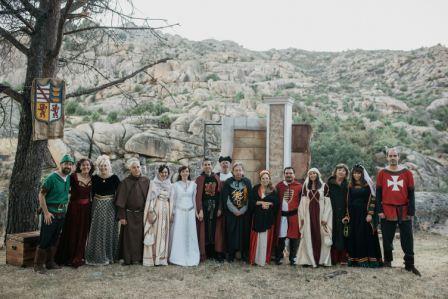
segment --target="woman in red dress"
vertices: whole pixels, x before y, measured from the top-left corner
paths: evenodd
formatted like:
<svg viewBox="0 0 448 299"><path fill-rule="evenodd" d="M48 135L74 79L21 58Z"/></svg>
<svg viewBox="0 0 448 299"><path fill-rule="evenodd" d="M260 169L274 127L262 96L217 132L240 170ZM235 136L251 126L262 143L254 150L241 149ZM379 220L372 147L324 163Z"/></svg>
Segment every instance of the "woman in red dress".
<svg viewBox="0 0 448 299"><path fill-rule="evenodd" d="M88 159L84 158L77 161L76 170L70 177L70 200L62 233L60 239L56 257L57 264L71 266L77 268L85 263L85 252L86 242L90 226L91 194L91 180L94 169L93 163Z"/></svg>

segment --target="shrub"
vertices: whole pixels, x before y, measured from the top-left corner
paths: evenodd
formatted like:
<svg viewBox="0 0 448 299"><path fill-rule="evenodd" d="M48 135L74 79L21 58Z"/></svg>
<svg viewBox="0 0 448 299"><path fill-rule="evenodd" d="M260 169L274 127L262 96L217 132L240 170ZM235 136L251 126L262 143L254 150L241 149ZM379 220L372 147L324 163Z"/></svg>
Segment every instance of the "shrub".
<svg viewBox="0 0 448 299"><path fill-rule="evenodd" d="M296 84L293 82L289 82L283 85L284 90L285 89L291 89L296 87Z"/></svg>
<svg viewBox="0 0 448 299"><path fill-rule="evenodd" d="M215 81L219 81L220 79L218 75L214 73L213 74L209 74L205 79L206 82L210 80Z"/></svg>
<svg viewBox="0 0 448 299"><path fill-rule="evenodd" d="M312 163L312 167L316 167L320 170L322 174L328 178L336 164L340 163L344 163L351 166L357 163L362 163L367 169L371 170L371 166L372 162L370 156L369 158L360 146L343 138L343 136L336 134L325 134L316 139L311 143Z"/></svg>
<svg viewBox="0 0 448 299"><path fill-rule="evenodd" d="M442 130L444 130L448 129L448 108L446 105L445 107L437 109L433 114L433 117L439 121L440 121L439 126Z"/></svg>
<svg viewBox="0 0 448 299"><path fill-rule="evenodd" d="M115 111L110 112L107 116L107 120L109 123L113 123L117 122L118 118L118 113Z"/></svg>
<svg viewBox="0 0 448 299"><path fill-rule="evenodd" d="M96 110L95 112L91 113L90 118L92 122L94 122L98 121L101 117L101 116Z"/></svg>
<svg viewBox="0 0 448 299"><path fill-rule="evenodd" d="M152 115L159 116L163 114L164 113L169 111L169 109L164 106L163 103L159 102L160 101L156 102L149 101L137 105L134 107L127 110L128 113L131 114L136 115L140 115L144 113L148 113Z"/></svg>
<svg viewBox="0 0 448 299"><path fill-rule="evenodd" d="M65 105L65 113L68 115L78 115L80 116L87 115L89 112L82 107L77 101L67 101Z"/></svg>
<svg viewBox="0 0 448 299"><path fill-rule="evenodd" d="M142 91L143 90L143 86L139 84L136 84L134 87L134 92L137 92L138 93Z"/></svg>
<svg viewBox="0 0 448 299"><path fill-rule="evenodd" d="M238 91L240 92L236 92L238 93L236 94L234 100L235 98L235 102L240 102L244 97L244 93L242 91Z"/></svg>
<svg viewBox="0 0 448 299"><path fill-rule="evenodd" d="M171 118L167 115L165 114L163 115L162 115L159 121L161 129L162 128L169 128L172 122Z"/></svg>

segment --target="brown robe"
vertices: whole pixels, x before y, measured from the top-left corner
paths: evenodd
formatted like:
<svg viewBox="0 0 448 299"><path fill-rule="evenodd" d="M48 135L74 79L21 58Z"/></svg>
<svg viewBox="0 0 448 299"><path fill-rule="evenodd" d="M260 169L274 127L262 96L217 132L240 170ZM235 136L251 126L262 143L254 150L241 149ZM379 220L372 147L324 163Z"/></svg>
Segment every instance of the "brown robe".
<svg viewBox="0 0 448 299"><path fill-rule="evenodd" d="M205 222L196 219L197 227L198 238L200 253L200 261L206 261L205 236ZM217 221L215 229L215 251L219 253L225 252L224 251L223 241L224 237L222 233L222 215L216 219ZM198 214L202 207L202 202L204 190L205 175L200 175L195 181L197 185L196 202L196 210ZM217 174L212 174L217 182L217 193L220 193L221 189L222 182ZM221 206L218 208L222 210Z"/></svg>
<svg viewBox="0 0 448 299"><path fill-rule="evenodd" d="M143 233L144 229L143 224L143 216L146 199L149 187L149 179L143 176L135 177L130 175L120 183L117 191L116 204L118 208L118 215L119 219L127 219L127 225L121 226L120 247L120 255L123 259L125 264L141 263L143 258Z"/></svg>

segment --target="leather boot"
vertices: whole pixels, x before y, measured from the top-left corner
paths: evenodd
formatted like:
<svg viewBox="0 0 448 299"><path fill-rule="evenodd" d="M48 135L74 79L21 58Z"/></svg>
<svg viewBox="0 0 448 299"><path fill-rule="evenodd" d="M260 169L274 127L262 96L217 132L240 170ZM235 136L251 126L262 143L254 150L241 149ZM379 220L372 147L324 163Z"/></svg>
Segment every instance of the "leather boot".
<svg viewBox="0 0 448 299"><path fill-rule="evenodd" d="M384 267L391 267L391 263L393 259L392 251L384 251Z"/></svg>
<svg viewBox="0 0 448 299"><path fill-rule="evenodd" d="M57 265L54 259L57 249L57 247L50 247L47 251L46 268L49 270L61 269L61 266Z"/></svg>
<svg viewBox="0 0 448 299"><path fill-rule="evenodd" d="M416 275L419 276L421 276L421 273L415 268L414 263L414 257L412 256L408 256L406 255L404 256L405 270L411 272Z"/></svg>
<svg viewBox="0 0 448 299"><path fill-rule="evenodd" d="M42 274L46 274L47 270L45 269L44 265L46 258L46 250L37 247L35 255L34 266L34 271L39 273Z"/></svg>
<svg viewBox="0 0 448 299"><path fill-rule="evenodd" d="M291 267L296 265L296 260L297 252L299 244L299 239L291 239L289 240L290 244L290 248L289 259Z"/></svg>

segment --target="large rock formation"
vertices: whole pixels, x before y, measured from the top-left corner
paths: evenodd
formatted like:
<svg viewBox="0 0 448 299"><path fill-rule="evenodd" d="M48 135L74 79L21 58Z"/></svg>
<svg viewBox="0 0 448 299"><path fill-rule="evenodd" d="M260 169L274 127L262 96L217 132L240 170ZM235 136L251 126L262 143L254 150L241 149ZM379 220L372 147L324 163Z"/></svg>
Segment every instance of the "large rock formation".
<svg viewBox="0 0 448 299"><path fill-rule="evenodd" d="M439 193L431 192L416 192L416 215L414 225L417 228L426 231L443 234L448 236L448 194Z"/></svg>

